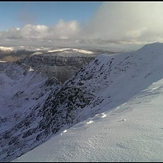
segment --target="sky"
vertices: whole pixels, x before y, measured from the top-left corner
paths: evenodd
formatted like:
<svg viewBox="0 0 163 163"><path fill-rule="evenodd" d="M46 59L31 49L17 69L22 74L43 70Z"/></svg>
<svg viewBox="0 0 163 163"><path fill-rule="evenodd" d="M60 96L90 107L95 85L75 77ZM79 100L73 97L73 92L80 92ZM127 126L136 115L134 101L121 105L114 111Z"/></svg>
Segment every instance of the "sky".
<svg viewBox="0 0 163 163"><path fill-rule="evenodd" d="M6 30L13 27L22 27L27 24L38 25L42 25L51 26L57 23L61 18L65 21L77 20L77 21L81 22L85 22L89 20L96 10L102 3L103 2L65 2L67 1L59 2L51 1L47 2L43 1L37 2L22 2L16 1L18 2L0 2L0 19L2 20L3 24L1 24L0 28L1 32L2 30Z"/></svg>
<svg viewBox="0 0 163 163"><path fill-rule="evenodd" d="M140 45L155 42L163 42L163 33L162 27L163 25L163 2L149 2L129 2L121 1L117 2L111 1L101 2L103 1L95 2L89 2L83 1L77 2L68 2L64 1L60 2L51 1L47 2L9 2L0 2L0 18L1 22L0 31L0 44L24 44L35 43L47 45L48 44L64 43L77 45L81 44L90 45L107 45L111 44L128 45Z"/></svg>

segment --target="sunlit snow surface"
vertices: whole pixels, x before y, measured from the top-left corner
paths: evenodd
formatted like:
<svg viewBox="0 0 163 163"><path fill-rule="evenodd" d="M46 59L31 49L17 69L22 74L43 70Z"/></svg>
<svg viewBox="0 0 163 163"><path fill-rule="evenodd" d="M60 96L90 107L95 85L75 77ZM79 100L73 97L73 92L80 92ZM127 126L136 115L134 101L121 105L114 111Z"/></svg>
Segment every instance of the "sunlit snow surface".
<svg viewBox="0 0 163 163"><path fill-rule="evenodd" d="M81 53L89 54L93 54L93 52L91 51L79 49L63 48L61 49L50 50L47 52L58 52L70 50Z"/></svg>
<svg viewBox="0 0 163 163"><path fill-rule="evenodd" d="M125 103L111 110L95 116L87 120L77 124L73 127L55 136L51 139L43 144L27 153L14 161L21 162L28 161L26 162L41 161L47 162L54 161L107 161L152 161L150 162L159 161L163 161L163 119L161 118L163 114L163 79L162 79L150 85L150 86L133 97Z"/></svg>
<svg viewBox="0 0 163 163"><path fill-rule="evenodd" d="M45 162L56 161L154 161L163 161L163 130L162 111L163 64L163 44L155 44L146 46L137 51L112 55L103 54L98 56L92 61L62 85L62 92L66 97L70 97L71 88L79 88L83 90L85 98L90 98L91 100L85 107L81 108L74 104L75 110L69 113L75 117L72 125L77 124L71 128L71 126L61 125L66 122L65 117L61 118L59 114L55 115L60 117L55 124L55 116L50 119L49 128L53 126L53 121L56 126L58 122L60 129L52 139L37 147L34 143L38 132L34 133L31 141L28 137L24 139L22 130L26 130L25 125L27 113L31 113L30 108L34 110L36 102L41 105L40 112L45 102L53 102L54 98L46 100L49 96L50 91L57 90L56 85L51 84L46 92L47 85L44 83L49 80L35 74L29 66L25 71L15 64L8 67L6 63L1 63L0 85L1 97L0 95L1 117L3 118L7 117L7 121L2 124L0 138L1 136L1 150L0 159L3 161L8 160L25 162L41 161ZM34 113L33 120L28 119L31 124L29 129L36 128L41 121L41 117ZM67 99L57 108L62 110L63 115L67 113L66 103L70 101ZM17 136L20 147L15 142L11 147L9 140ZM8 131L10 137L5 141L5 131ZM20 117L13 118L14 113L21 113ZM76 104L81 104L84 102L75 100ZM14 128L19 119L19 127ZM15 158L28 151L29 152L16 159ZM51 110L45 110L50 113ZM49 118L47 115L45 118Z"/></svg>

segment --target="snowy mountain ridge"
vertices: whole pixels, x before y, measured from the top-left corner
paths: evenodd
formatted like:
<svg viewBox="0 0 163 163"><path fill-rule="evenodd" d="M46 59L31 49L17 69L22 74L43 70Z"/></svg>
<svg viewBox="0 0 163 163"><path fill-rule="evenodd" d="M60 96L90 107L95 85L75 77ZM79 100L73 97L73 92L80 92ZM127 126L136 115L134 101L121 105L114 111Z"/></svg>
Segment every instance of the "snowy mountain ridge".
<svg viewBox="0 0 163 163"><path fill-rule="evenodd" d="M1 134L1 140L5 138L6 139L1 146L2 151L0 151L0 160L5 161L10 161L32 149L49 139L53 136L73 126L78 123L93 117L98 114L101 114L106 111L111 111L117 107L124 104L129 100L147 88L153 83L163 78L162 70L163 66L162 62L163 58L163 44L155 43L144 47L137 51L110 55L105 54L99 55L92 61L77 72L69 79L64 82L62 86L54 85L54 87L47 95L42 103L33 108L33 112L23 120L27 121L25 130L25 122L23 121L16 126L12 126L7 130ZM10 140L9 138L12 133L14 139ZM18 96L22 95L18 92ZM15 147L18 151L14 151ZM49 85L53 87L53 84Z"/></svg>

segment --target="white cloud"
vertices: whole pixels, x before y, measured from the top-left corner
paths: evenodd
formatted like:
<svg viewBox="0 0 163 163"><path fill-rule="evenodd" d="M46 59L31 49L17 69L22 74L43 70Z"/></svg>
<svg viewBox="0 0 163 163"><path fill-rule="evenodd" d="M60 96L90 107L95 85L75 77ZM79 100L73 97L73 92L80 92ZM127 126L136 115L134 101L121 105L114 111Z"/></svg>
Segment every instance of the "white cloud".
<svg viewBox="0 0 163 163"><path fill-rule="evenodd" d="M65 40L70 44L92 44L109 45L110 43L137 44L143 44L157 41L162 42L163 40L163 2L104 2L98 9L87 24L81 25L76 20L68 21L67 22L62 19L59 20L58 23L50 27L43 25L35 25L27 24L21 28L12 28L6 31L1 31L0 36L1 42L8 40L8 42L16 39L22 42L28 38L28 44L30 39L37 39L38 43L46 41L49 43L57 42L62 40L62 44Z"/></svg>
<svg viewBox="0 0 163 163"><path fill-rule="evenodd" d="M31 39L29 38L44 39L52 39L71 38L69 39L76 37L79 31L79 27L78 22L73 20L68 22L65 22L65 21L61 19L58 23L51 27L50 27L43 25L34 25L28 24L21 28L12 28L6 31L4 31L2 32L0 37L3 38L9 39L14 38L25 38Z"/></svg>
<svg viewBox="0 0 163 163"><path fill-rule="evenodd" d="M43 25L32 25L28 24L26 25L22 28L19 30L20 34L23 38L38 38L40 39L45 37L47 33L48 27Z"/></svg>

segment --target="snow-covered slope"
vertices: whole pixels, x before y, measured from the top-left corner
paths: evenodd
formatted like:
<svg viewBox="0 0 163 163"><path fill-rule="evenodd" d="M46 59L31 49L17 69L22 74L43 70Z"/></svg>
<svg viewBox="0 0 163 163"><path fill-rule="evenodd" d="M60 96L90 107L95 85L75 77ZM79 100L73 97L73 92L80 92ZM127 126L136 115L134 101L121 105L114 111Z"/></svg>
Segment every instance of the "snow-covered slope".
<svg viewBox="0 0 163 163"><path fill-rule="evenodd" d="M163 97L163 79L155 82L147 88L140 92L125 103L114 108L110 111L106 111L100 114L96 114L95 116L77 124L71 128L62 132L43 144L27 153L19 158L14 160L14 162L82 162L90 162L94 161L95 162L163 162L163 157L162 153L163 149L163 123L162 125L163 103L162 101ZM104 111L108 109L108 105L103 106Z"/></svg>
<svg viewBox="0 0 163 163"><path fill-rule="evenodd" d="M30 147L30 145L37 135L37 132L35 136L26 138L30 133L33 129L33 127L37 126L41 119L37 115L40 109L44 103L49 94L53 91L57 90L60 86L58 80L54 78L47 78L46 76L34 71L29 67L24 67L26 66L15 64L17 63L0 62L0 92L1 90L0 97L0 141L1 139L0 148L0 160L9 160L13 157L14 158L22 153L31 149L27 145L28 143Z"/></svg>
<svg viewBox="0 0 163 163"><path fill-rule="evenodd" d="M56 134L68 129L79 122L81 122L90 118L98 118L100 114L104 117L106 116L102 113L108 111L115 111L116 107L119 113L123 113L124 109L120 107L133 98L134 96L141 95L141 92L149 87L154 82L156 82L163 78L163 66L162 62L163 58L163 44L155 43L156 44L147 45L139 50L134 52L123 53L114 55L106 55L108 54L99 55L87 65L82 68L62 85L57 91L50 92L46 99L44 104L39 107L39 110L34 117L39 120L39 125L33 125L36 121L28 120L32 127L32 129L25 134L21 132L24 127L24 122L19 125L16 133L20 134L19 141L14 139L12 146L7 148L11 150L6 159L0 152L1 160L8 160L10 161L16 157L21 155L20 151L26 152L40 144L42 142L47 140ZM24 145L24 148L17 148L17 151L12 150L12 148L20 147L16 144L19 142ZM24 139L29 141L23 144L22 142ZM13 134L13 130L6 132L12 134ZM88 120L88 124L92 123ZM129 107L127 111L131 110ZM119 133L113 132L117 135ZM94 115L99 114L97 117ZM70 145L74 149L76 148ZM7 151L3 151L3 154Z"/></svg>

